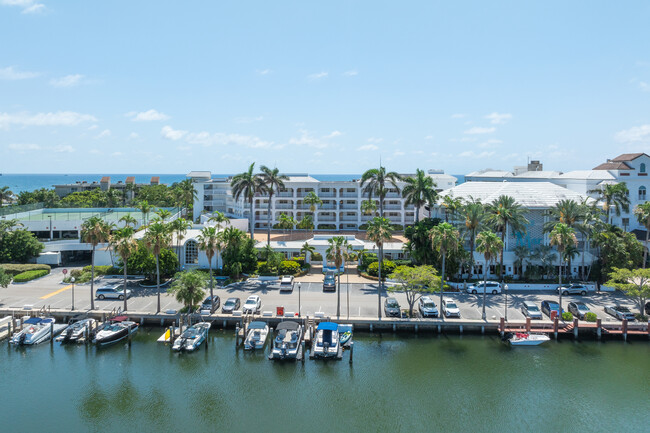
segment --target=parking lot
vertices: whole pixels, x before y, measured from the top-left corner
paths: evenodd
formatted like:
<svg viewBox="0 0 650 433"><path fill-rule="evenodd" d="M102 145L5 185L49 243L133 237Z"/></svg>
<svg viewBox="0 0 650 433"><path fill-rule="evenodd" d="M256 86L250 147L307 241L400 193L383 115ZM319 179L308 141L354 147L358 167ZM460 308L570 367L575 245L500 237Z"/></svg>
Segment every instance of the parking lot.
<svg viewBox="0 0 650 433"><path fill-rule="evenodd" d="M278 281L268 282L251 280L226 287L216 287L213 292L220 297L222 304L228 297L239 297L243 303L249 295L255 294L261 297L263 311L275 312L277 307L283 307L286 312L298 312L299 297L301 314L313 316L317 311L327 316L336 316L337 292L323 292L322 283L310 282L295 283L293 292L280 292ZM70 308L72 303L72 285L60 283L63 276L60 270L54 270L49 276L24 284L11 284L8 289L0 289L0 307L23 308L26 304L35 308L47 307L65 309ZM377 283L352 283L347 285L343 279L341 286L340 307L342 317L377 317ZM618 304L626 306L636 313L639 309L632 300L617 292L591 292L585 296L563 296L563 306L566 311L568 301L581 300L605 323L618 321L603 311L607 304ZM557 292L526 292L508 291L508 321L524 321L525 317L520 310L523 301L534 301L539 307L542 300L558 300ZM143 288L135 281L128 284L133 295L128 299L128 311L157 312L157 288ZM446 298L454 299L460 309L461 319L480 320L483 303L483 294L475 295L460 292L445 294ZM505 315L505 294L494 295L488 294L486 298L486 317L490 320L498 320ZM74 286L75 309L82 311L90 309L90 291L89 284ZM183 306L167 291L167 287L163 287L161 297L161 311L178 310ZM122 307L124 302L116 299L95 300L95 309L106 310ZM382 294L382 317L384 300L388 296L396 297L402 309L408 308L405 294L400 292L384 292ZM121 279L102 279L95 287L113 283L122 283ZM439 293L430 295L440 311ZM417 302L413 311L418 313Z"/></svg>

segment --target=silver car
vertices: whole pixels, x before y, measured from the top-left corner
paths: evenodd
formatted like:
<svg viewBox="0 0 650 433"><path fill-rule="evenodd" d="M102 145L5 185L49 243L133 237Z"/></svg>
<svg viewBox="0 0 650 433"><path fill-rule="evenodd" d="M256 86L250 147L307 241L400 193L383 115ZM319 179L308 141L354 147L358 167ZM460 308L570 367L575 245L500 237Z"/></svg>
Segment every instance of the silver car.
<svg viewBox="0 0 650 433"><path fill-rule="evenodd" d="M540 310L534 302L530 301L524 301L524 302L521 308L522 314L524 314L524 316L529 317L532 319L542 319L542 314Z"/></svg>
<svg viewBox="0 0 650 433"><path fill-rule="evenodd" d="M110 286L106 286L100 287L96 289L95 294L96 298L100 300L107 299L115 299L124 300L124 294L123 285L114 285ZM131 296L131 290L127 288L126 292L127 298Z"/></svg>
<svg viewBox="0 0 650 433"><path fill-rule="evenodd" d="M556 291L561 291L563 296L568 295L582 295L582 296L586 295L588 290L587 286L580 284L570 284L566 286L557 287Z"/></svg>
<svg viewBox="0 0 650 433"><path fill-rule="evenodd" d="M439 314L437 307L434 301L428 296L424 296L419 299L418 307L420 312L423 317L432 317L437 318Z"/></svg>
<svg viewBox="0 0 650 433"><path fill-rule="evenodd" d="M604 307L605 313L609 314L615 317L619 320L627 319L629 321L635 321L635 315L626 307L618 305L608 305Z"/></svg>

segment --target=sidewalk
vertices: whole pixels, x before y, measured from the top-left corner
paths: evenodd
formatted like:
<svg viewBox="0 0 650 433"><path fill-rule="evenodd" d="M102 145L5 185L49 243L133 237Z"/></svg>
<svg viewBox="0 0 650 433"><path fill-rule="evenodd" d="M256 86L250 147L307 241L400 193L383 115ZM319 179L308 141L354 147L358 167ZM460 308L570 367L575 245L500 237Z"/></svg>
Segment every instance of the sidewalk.
<svg viewBox="0 0 650 433"><path fill-rule="evenodd" d="M341 283L345 283L347 282L352 283L371 284L376 283L376 281L362 277L357 273L357 269L355 265L346 268L345 272L341 278ZM312 265L309 273L304 276L295 278L295 282L303 282L322 283L324 279L324 275L322 272L322 265Z"/></svg>

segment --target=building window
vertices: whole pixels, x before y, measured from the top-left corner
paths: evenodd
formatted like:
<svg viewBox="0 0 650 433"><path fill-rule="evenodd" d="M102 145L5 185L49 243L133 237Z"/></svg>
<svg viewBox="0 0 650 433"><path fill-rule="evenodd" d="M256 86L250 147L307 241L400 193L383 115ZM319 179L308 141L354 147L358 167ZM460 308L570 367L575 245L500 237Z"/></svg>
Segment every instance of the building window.
<svg viewBox="0 0 650 433"><path fill-rule="evenodd" d="M622 218L622 224L626 229L629 225L629 218Z"/></svg>
<svg viewBox="0 0 650 433"><path fill-rule="evenodd" d="M642 173L646 173L646 165L645 163L641 163L640 166L639 172Z"/></svg>
<svg viewBox="0 0 650 433"><path fill-rule="evenodd" d="M189 265L198 264L198 252L197 243L192 240L188 240L185 245L185 264L191 264Z"/></svg>
<svg viewBox="0 0 650 433"><path fill-rule="evenodd" d="M642 186L640 186L638 192L638 199L641 200L646 200L646 187Z"/></svg>

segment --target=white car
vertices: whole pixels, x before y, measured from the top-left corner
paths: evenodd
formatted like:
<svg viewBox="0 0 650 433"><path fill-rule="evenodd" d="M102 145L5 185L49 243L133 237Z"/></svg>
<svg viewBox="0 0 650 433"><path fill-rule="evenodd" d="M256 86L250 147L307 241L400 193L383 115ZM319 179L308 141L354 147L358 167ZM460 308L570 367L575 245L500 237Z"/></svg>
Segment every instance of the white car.
<svg viewBox="0 0 650 433"><path fill-rule="evenodd" d="M442 311L445 317L456 317L460 318L460 311L455 301L450 299L443 298L442 305L441 304Z"/></svg>
<svg viewBox="0 0 650 433"><path fill-rule="evenodd" d="M420 314L421 312L422 317L431 317L438 318L438 310L434 301L428 296L422 296L419 300L419 305L418 303Z"/></svg>
<svg viewBox="0 0 650 433"><path fill-rule="evenodd" d="M124 294L123 285L117 285L98 287L95 292L96 299L102 300L105 299L115 299L124 300ZM131 290L127 289L126 293L127 299L131 294Z"/></svg>
<svg viewBox="0 0 650 433"><path fill-rule="evenodd" d="M281 278L280 287L280 291L287 291L291 292L293 289L294 280L294 276L290 275L286 275Z"/></svg>
<svg viewBox="0 0 650 433"><path fill-rule="evenodd" d="M468 286L466 290L467 293L476 294L480 293L484 293L486 286L487 288L487 293L496 294L500 294L502 290L500 282L487 281L486 285L482 282Z"/></svg>
<svg viewBox="0 0 650 433"><path fill-rule="evenodd" d="M257 295L250 295L247 299L243 306L243 314L255 314L259 312L261 308L261 298Z"/></svg>

